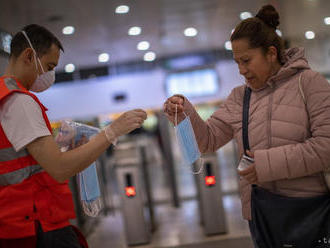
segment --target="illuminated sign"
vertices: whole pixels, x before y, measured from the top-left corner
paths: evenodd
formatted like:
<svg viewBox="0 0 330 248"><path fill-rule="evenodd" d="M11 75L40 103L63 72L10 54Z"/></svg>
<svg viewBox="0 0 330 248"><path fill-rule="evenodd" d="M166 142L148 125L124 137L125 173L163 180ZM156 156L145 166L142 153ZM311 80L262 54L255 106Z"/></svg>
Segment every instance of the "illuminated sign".
<svg viewBox="0 0 330 248"><path fill-rule="evenodd" d="M195 97L208 96L215 95L219 89L217 72L212 68L205 68L203 69L199 69L195 70L178 72L170 73L166 76L166 91L167 96L171 96L176 94L180 94L184 95L188 97Z"/></svg>

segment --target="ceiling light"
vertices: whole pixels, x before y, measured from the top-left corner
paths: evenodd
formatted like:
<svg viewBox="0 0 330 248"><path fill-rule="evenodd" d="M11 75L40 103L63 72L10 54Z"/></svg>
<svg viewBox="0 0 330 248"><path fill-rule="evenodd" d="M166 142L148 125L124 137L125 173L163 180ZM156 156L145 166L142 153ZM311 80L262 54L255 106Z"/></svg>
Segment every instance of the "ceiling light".
<svg viewBox="0 0 330 248"><path fill-rule="evenodd" d="M282 37L282 32L278 29L276 29L276 34L277 32L278 36Z"/></svg>
<svg viewBox="0 0 330 248"><path fill-rule="evenodd" d="M225 44L225 49L228 50L232 50L232 45L230 41L226 41Z"/></svg>
<svg viewBox="0 0 330 248"><path fill-rule="evenodd" d="M128 32L129 35L137 35L141 34L141 28L136 26L135 27L131 27Z"/></svg>
<svg viewBox="0 0 330 248"><path fill-rule="evenodd" d="M149 42L146 41L142 41L138 43L137 48L139 50L148 50L150 46Z"/></svg>
<svg viewBox="0 0 330 248"><path fill-rule="evenodd" d="M144 57L144 61L146 61L150 62L156 59L156 54L155 53L150 51L150 52L145 53Z"/></svg>
<svg viewBox="0 0 330 248"><path fill-rule="evenodd" d="M305 32L305 35L306 39L314 39L315 37L315 33L312 31L309 31Z"/></svg>
<svg viewBox="0 0 330 248"><path fill-rule="evenodd" d="M63 28L62 33L65 35L70 35L74 33L75 29L73 26L67 26Z"/></svg>
<svg viewBox="0 0 330 248"><path fill-rule="evenodd" d="M121 5L117 7L115 13L120 14L125 14L129 12L129 6L125 5Z"/></svg>
<svg viewBox="0 0 330 248"><path fill-rule="evenodd" d="M74 64L67 64L65 67L65 72L67 73L71 73L75 71L75 67Z"/></svg>
<svg viewBox="0 0 330 248"><path fill-rule="evenodd" d="M253 15L249 12L241 12L240 15L240 19L243 20L248 19L246 18L251 18L252 16Z"/></svg>
<svg viewBox="0 0 330 248"><path fill-rule="evenodd" d="M103 53L98 56L98 61L101 63L108 62L109 60L109 54L107 53Z"/></svg>
<svg viewBox="0 0 330 248"><path fill-rule="evenodd" d="M186 28L184 31L184 35L190 37L196 36L198 33L197 29L196 29L192 27L188 27L190 28Z"/></svg>
<svg viewBox="0 0 330 248"><path fill-rule="evenodd" d="M324 19L324 23L327 25L330 25L330 17L325 17Z"/></svg>

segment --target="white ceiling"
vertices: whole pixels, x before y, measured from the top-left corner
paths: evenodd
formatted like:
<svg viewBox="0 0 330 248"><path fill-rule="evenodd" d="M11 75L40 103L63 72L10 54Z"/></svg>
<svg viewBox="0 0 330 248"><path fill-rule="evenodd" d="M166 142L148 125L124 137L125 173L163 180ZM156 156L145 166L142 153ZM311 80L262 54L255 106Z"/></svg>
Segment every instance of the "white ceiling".
<svg viewBox="0 0 330 248"><path fill-rule="evenodd" d="M106 64L118 64L124 62L142 60L144 52L136 50L136 46L139 41L146 40L152 44L149 50L155 51L158 57L167 56L182 53L214 49L222 49L225 41L229 39L231 30L240 22L239 15L241 11L249 11L254 15L261 6L271 2L280 12L281 29L285 38L291 40L292 44L309 46L304 37L305 31L312 30L316 32L316 42L323 44L323 47L328 47L324 43L329 41L330 31L330 26L324 25L323 18L330 15L330 0L255 0L251 1L245 0L92 0L0 0L0 28L12 34L16 33L25 25L35 23L46 26L62 41L65 51L59 63L58 70L63 70L65 64L72 63L78 68L84 68L102 65L97 61L99 53L106 52L110 54L110 61ZM199 30L197 37L187 37L183 36L183 30L191 25ZM115 7L126 3L130 8L130 13L121 15L115 14ZM128 36L127 32L130 26L142 26L142 32L140 36ZM68 25L75 26L75 33L69 37L62 34L62 28Z"/></svg>

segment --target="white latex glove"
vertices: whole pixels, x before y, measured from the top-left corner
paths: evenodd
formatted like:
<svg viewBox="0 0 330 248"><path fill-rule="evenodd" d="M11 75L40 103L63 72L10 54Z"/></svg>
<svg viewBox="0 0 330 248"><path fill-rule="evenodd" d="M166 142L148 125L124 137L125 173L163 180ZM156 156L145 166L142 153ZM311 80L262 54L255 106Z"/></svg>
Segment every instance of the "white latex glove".
<svg viewBox="0 0 330 248"><path fill-rule="evenodd" d="M146 118L147 118L147 114L144 110L140 109L136 109L134 110L128 111L124 113L123 114L104 129L105 133L106 136L109 142L112 143L119 137L125 134L129 133L137 128L141 127L141 126Z"/></svg>

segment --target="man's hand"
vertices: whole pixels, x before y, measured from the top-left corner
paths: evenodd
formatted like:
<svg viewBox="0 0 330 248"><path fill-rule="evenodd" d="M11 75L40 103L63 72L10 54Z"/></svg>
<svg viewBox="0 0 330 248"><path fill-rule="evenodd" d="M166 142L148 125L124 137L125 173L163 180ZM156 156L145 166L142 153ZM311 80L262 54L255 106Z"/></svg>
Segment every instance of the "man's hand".
<svg viewBox="0 0 330 248"><path fill-rule="evenodd" d="M144 110L140 109L133 109L135 110L128 111L126 112L121 115L109 125L104 129L107 138L110 143L114 142L118 137L129 133L137 128L140 128L143 123L147 118L147 114Z"/></svg>

